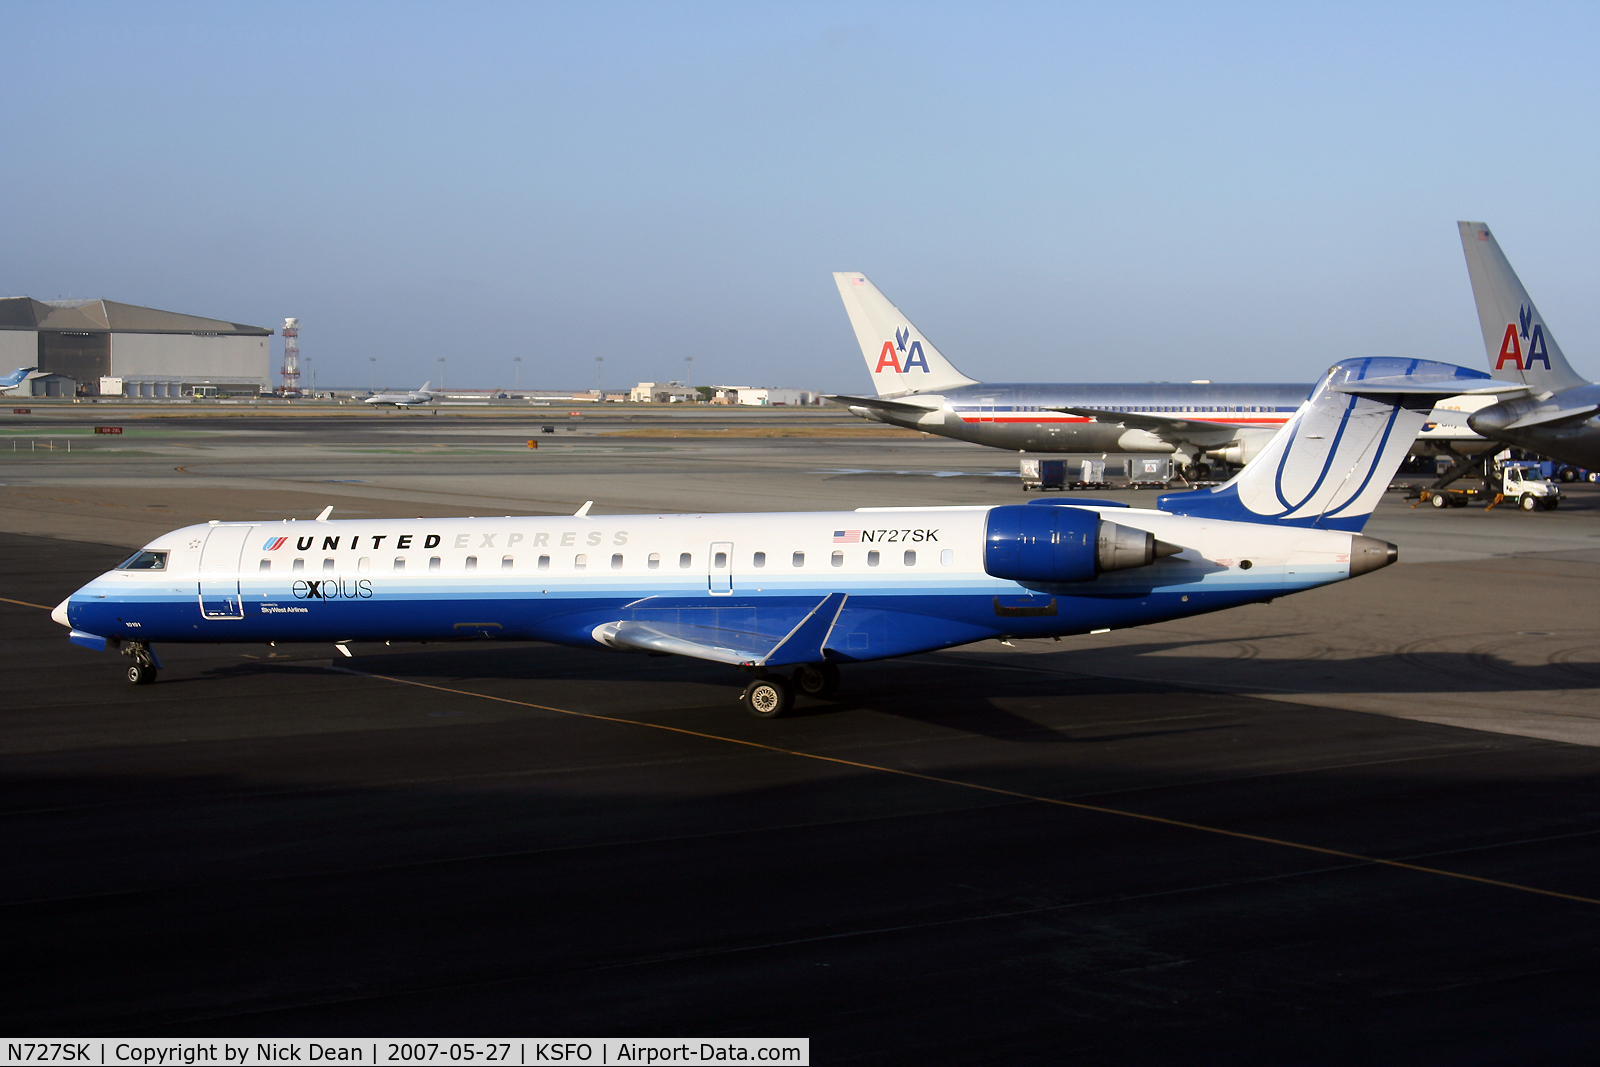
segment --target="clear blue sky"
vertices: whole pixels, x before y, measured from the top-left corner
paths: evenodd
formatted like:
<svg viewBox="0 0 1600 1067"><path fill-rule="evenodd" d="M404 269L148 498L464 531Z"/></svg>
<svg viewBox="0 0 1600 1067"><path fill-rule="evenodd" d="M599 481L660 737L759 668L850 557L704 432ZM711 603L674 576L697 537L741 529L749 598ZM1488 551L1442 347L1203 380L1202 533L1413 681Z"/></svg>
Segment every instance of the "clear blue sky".
<svg viewBox="0 0 1600 1067"><path fill-rule="evenodd" d="M1454 221L1489 221L1579 372L1600 377L1600 246L1599 9L1594 5L865 4L8 4L1 86L12 120L0 168L5 215L0 295L99 297L274 327L296 314L320 384L366 386L373 357L379 385L411 386L431 377L456 386L510 385L516 355L523 385L592 386L600 355L608 388L681 375L691 355L695 381L863 390L867 379L829 272L866 271L967 374L988 380L1311 380L1336 357L1387 352L1481 364L1483 356Z"/></svg>

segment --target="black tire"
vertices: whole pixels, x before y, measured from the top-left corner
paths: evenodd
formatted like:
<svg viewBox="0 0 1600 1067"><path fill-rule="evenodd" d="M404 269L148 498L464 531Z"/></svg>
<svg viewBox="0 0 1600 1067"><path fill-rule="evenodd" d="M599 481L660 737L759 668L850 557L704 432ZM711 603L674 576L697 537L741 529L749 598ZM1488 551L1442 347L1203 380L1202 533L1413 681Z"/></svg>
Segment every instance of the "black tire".
<svg viewBox="0 0 1600 1067"><path fill-rule="evenodd" d="M140 685L147 685L155 682L157 675L156 669L150 665L136 662L129 665L127 669L127 679L131 684Z"/></svg>
<svg viewBox="0 0 1600 1067"><path fill-rule="evenodd" d="M1539 503L1538 499L1529 494L1525 494L1518 500L1518 505L1522 511L1532 511L1539 507Z"/></svg>
<svg viewBox="0 0 1600 1067"><path fill-rule="evenodd" d="M1430 502L1434 508L1442 509L1450 506L1450 497L1446 494L1439 492L1433 492L1430 497Z"/></svg>
<svg viewBox="0 0 1600 1067"><path fill-rule="evenodd" d="M1578 472L1575 468L1565 467L1560 471L1560 480L1564 483L1569 483L1576 482L1580 476Z"/></svg>
<svg viewBox="0 0 1600 1067"><path fill-rule="evenodd" d="M1555 510L1559 507L1560 501L1560 497L1552 497L1546 499L1544 506L1546 510Z"/></svg>
<svg viewBox="0 0 1600 1067"><path fill-rule="evenodd" d="M837 665L827 662L815 664L804 664L797 668L792 677L792 684L797 692L811 697L824 698L831 697L838 689L840 682L840 673Z"/></svg>
<svg viewBox="0 0 1600 1067"><path fill-rule="evenodd" d="M768 675L756 679L748 684L741 694L740 703L749 714L762 719L775 719L787 713L793 702L793 691L786 679L776 675Z"/></svg>

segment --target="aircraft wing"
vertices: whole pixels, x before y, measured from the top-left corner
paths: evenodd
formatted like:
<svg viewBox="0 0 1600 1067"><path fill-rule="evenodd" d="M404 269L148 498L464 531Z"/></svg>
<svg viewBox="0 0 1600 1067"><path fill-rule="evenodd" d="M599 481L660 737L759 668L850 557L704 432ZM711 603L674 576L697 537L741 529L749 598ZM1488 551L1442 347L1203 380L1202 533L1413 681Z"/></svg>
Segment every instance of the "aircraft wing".
<svg viewBox="0 0 1600 1067"><path fill-rule="evenodd" d="M829 401L846 407L859 406L884 410L903 414L920 415L939 409L935 407L873 397L839 396L824 396Z"/></svg>
<svg viewBox="0 0 1600 1067"><path fill-rule="evenodd" d="M1089 408L1069 407L1056 407L1049 410L1090 418L1103 422L1118 422L1130 427L1147 430L1159 436L1182 436L1194 431L1262 429L1259 425L1195 419L1163 415L1156 413L1131 413Z"/></svg>
<svg viewBox="0 0 1600 1067"><path fill-rule="evenodd" d="M764 626L761 619L737 609L674 609L637 611L634 618L603 624L594 631L595 638L614 647L687 656L735 665L778 666L820 662L825 658L823 648L848 595L835 592L822 599L781 632L770 628L774 619L769 613Z"/></svg>

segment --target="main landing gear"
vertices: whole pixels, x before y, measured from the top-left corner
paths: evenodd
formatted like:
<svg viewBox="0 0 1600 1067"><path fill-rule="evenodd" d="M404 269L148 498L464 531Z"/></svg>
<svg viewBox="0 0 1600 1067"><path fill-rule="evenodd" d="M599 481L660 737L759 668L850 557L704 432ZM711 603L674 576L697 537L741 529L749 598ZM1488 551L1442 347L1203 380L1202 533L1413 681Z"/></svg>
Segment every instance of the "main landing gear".
<svg viewBox="0 0 1600 1067"><path fill-rule="evenodd" d="M750 682L741 693L740 702L748 713L759 718L770 719L781 717L792 707L794 692L788 681L777 675L765 675Z"/></svg>
<svg viewBox="0 0 1600 1067"><path fill-rule="evenodd" d="M740 695L740 703L748 713L759 718L770 719L781 717L791 710L796 692L809 696L826 699L836 692L840 683L840 671L834 663L801 664L794 672L791 679L785 679L780 675L763 673L748 684Z"/></svg>
<svg viewBox="0 0 1600 1067"><path fill-rule="evenodd" d="M157 678L159 663L145 642L129 642L121 651L122 655L129 657L132 661L127 668L127 679L131 684L146 685L155 682Z"/></svg>

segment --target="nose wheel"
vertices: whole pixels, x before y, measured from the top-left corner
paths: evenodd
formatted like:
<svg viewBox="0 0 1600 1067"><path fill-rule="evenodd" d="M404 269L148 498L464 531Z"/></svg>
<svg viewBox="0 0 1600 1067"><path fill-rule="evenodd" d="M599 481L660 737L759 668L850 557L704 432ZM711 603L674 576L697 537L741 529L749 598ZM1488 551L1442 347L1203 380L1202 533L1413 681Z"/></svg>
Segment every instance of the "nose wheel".
<svg viewBox="0 0 1600 1067"><path fill-rule="evenodd" d="M154 683L157 678L159 663L147 645L142 642L131 642L122 650L122 654L129 657L132 661L127 668L126 675L128 682L135 685L146 685Z"/></svg>

